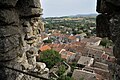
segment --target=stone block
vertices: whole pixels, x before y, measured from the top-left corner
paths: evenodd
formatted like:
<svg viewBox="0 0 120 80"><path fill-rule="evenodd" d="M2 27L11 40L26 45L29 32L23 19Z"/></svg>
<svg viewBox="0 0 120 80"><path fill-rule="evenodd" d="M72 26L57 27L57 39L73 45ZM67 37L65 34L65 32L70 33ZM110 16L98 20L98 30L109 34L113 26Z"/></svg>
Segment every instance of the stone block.
<svg viewBox="0 0 120 80"><path fill-rule="evenodd" d="M29 7L38 8L40 8L41 7L40 2L40 0L29 0Z"/></svg>
<svg viewBox="0 0 120 80"><path fill-rule="evenodd" d="M104 0L97 0L97 6L96 11L99 13L111 13L112 12L110 8L106 5L106 1Z"/></svg>
<svg viewBox="0 0 120 80"><path fill-rule="evenodd" d="M4 61L9 61L14 59L18 57L18 54L21 54L21 50L20 47L15 47L17 48L14 48L7 52L3 52L1 53L0 51L0 62L4 62L2 61L6 62Z"/></svg>
<svg viewBox="0 0 120 80"><path fill-rule="evenodd" d="M0 47L0 53L1 53L7 52L15 48L20 46L20 36L19 35L15 35L13 36L4 38L0 38L0 44L1 42ZM13 51L13 53L14 53L14 52Z"/></svg>
<svg viewBox="0 0 120 80"><path fill-rule="evenodd" d="M7 37L17 34L21 33L21 29L17 26L0 26L1 27L0 30L0 37Z"/></svg>
<svg viewBox="0 0 120 80"><path fill-rule="evenodd" d="M120 6L120 0L106 0L106 2L110 3L116 6Z"/></svg>
<svg viewBox="0 0 120 80"><path fill-rule="evenodd" d="M102 37L110 37L111 33L110 34L110 29L109 25L110 27L109 22L110 24L109 20L109 16L108 16L104 14L99 14L101 15L98 15L96 19L96 23L97 25L96 26L97 36Z"/></svg>
<svg viewBox="0 0 120 80"><path fill-rule="evenodd" d="M17 25L19 22L19 20L17 12L13 9L0 9L0 25L4 25L15 24Z"/></svg>
<svg viewBox="0 0 120 80"><path fill-rule="evenodd" d="M23 17L39 17L41 14L42 10L39 8L28 8L24 9L21 9L20 16Z"/></svg>
<svg viewBox="0 0 120 80"><path fill-rule="evenodd" d="M110 27L111 35L113 42L116 42L117 39L120 35L120 14L116 14L113 16L112 17L110 20Z"/></svg>
<svg viewBox="0 0 120 80"><path fill-rule="evenodd" d="M0 0L0 6L11 7L15 7L16 4L18 0Z"/></svg>

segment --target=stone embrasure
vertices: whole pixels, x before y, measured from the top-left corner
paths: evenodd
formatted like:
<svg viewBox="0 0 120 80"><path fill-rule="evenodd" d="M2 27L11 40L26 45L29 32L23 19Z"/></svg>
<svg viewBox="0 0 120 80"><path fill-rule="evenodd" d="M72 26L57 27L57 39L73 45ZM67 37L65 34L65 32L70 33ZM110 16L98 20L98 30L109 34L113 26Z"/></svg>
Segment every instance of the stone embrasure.
<svg viewBox="0 0 120 80"><path fill-rule="evenodd" d="M115 65L119 66L120 64L120 0L97 0L97 12L100 13L97 17L96 21L97 23L96 22L97 26L97 36L102 37L109 37L114 42L114 46L113 53L116 58L116 63ZM115 80L120 80L120 72L117 71L120 70L120 67L118 67L114 66L113 73L115 76L114 75Z"/></svg>
<svg viewBox="0 0 120 80"><path fill-rule="evenodd" d="M20 70L27 72L34 72L41 73L38 71L41 71L40 68L42 66L37 64L36 59L36 55L38 54L38 49L37 47L40 40L40 36L39 35L42 31L44 28L44 26L41 20L41 15L42 11L40 3L40 0L0 0L0 65L2 64L6 66ZM5 68L0 66L0 80L40 80L40 79L17 72ZM44 75L42 74L37 74L40 75ZM37 67L36 68L36 63L37 65ZM39 70L38 68L39 66ZM43 71L45 70L41 70Z"/></svg>

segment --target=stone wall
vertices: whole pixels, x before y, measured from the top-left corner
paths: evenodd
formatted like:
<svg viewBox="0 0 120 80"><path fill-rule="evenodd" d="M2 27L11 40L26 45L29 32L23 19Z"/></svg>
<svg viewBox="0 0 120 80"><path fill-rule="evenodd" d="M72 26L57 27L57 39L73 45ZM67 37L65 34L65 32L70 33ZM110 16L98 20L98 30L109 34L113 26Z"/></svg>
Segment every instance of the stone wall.
<svg viewBox="0 0 120 80"><path fill-rule="evenodd" d="M39 43L41 39L39 34L43 31L44 27L43 23L41 22L42 8L41 10L40 0L0 0L0 65L4 65L9 67L27 72L35 71L36 69L36 56L38 51ZM23 74L0 66L0 80L41 80L27 75L25 75Z"/></svg>
<svg viewBox="0 0 120 80"><path fill-rule="evenodd" d="M109 37L114 42L114 46L113 53L116 58L116 62L113 66L112 68L115 75L114 76L115 80L120 80L120 67L118 67L120 64L120 0L97 0L97 11L99 14L97 17L96 21L97 23L97 30L96 28L97 32L97 36L102 37Z"/></svg>
<svg viewBox="0 0 120 80"><path fill-rule="evenodd" d="M8 66L15 69L21 70L27 72L35 72L35 71L39 72L40 69L37 68L39 68L41 63L36 62L36 56L38 51L39 43L41 39L39 34L44 30L44 26L42 22L41 23L42 8L41 10L40 0L0 0L0 65L3 65ZM96 21L97 25L97 36L104 37L108 37L113 40L114 44L114 49L113 51L116 58L116 64L112 67L111 68L113 69L114 77L116 80L120 80L120 55L120 0L97 0L97 11L99 14L97 17ZM26 75L23 74L0 66L0 80L39 80L39 79Z"/></svg>

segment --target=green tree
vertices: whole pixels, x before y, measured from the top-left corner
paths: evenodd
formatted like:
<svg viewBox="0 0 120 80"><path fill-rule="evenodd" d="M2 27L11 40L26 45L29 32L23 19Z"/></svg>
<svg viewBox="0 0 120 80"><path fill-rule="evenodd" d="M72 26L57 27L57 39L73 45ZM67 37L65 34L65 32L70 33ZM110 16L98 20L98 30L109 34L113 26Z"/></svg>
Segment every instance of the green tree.
<svg viewBox="0 0 120 80"><path fill-rule="evenodd" d="M46 63L46 64L48 68L52 68L55 64L61 62L62 61L61 56L59 53L54 50L48 50L41 52L39 56L39 59L36 61L40 61Z"/></svg>
<svg viewBox="0 0 120 80"><path fill-rule="evenodd" d="M52 43L52 40L50 39L42 41L45 43Z"/></svg>
<svg viewBox="0 0 120 80"><path fill-rule="evenodd" d="M63 75L63 74L66 70L66 69L65 65L61 65L59 68L58 72L57 70L57 75L59 76Z"/></svg>
<svg viewBox="0 0 120 80"><path fill-rule="evenodd" d="M107 38L103 38L100 44L101 45L105 47L113 46L112 45L112 41Z"/></svg>
<svg viewBox="0 0 120 80"><path fill-rule="evenodd" d="M61 76L56 80L74 80L74 79L68 76Z"/></svg>

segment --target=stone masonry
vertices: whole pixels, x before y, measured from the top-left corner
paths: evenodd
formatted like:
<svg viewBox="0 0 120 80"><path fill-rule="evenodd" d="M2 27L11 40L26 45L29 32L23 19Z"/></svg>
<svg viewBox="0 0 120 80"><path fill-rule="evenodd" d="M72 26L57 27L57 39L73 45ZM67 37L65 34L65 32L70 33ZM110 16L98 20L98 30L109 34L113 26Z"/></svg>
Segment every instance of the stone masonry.
<svg viewBox="0 0 120 80"><path fill-rule="evenodd" d="M37 71L36 66L36 56L38 51L39 43L39 42L41 39L39 34L43 31L44 27L43 23L41 22L42 8L41 10L40 0L0 0L0 65L4 65L9 67L27 72ZM0 80L41 80L36 78L11 70L10 70L0 66Z"/></svg>
<svg viewBox="0 0 120 80"><path fill-rule="evenodd" d="M42 8L41 10L40 0L0 0L0 65L8 66L15 69L21 70L27 72L35 72L44 73L44 67L40 70L40 66L41 63L36 62L36 56L38 51L39 43L39 42L41 39L39 34L44 30L44 26L42 22L41 23ZM97 11L99 14L97 17L96 21L97 25L97 36L102 37L109 37L114 43L114 48L113 53L116 58L116 62L115 65L111 65L111 68L113 72L115 80L120 80L120 0L97 0ZM41 80L37 78L36 78L8 69L4 67L0 66L0 80ZM39 70L43 71L43 72L39 72ZM46 70L48 71L48 69L45 69Z"/></svg>
<svg viewBox="0 0 120 80"><path fill-rule="evenodd" d="M113 53L116 58L116 63L111 65L110 64L110 68L113 70L113 74L114 80L120 80L120 0L97 0L97 11L99 14L97 17L96 21L97 25L97 30L96 28L97 32L97 36L102 37L108 37L113 40L114 46Z"/></svg>

